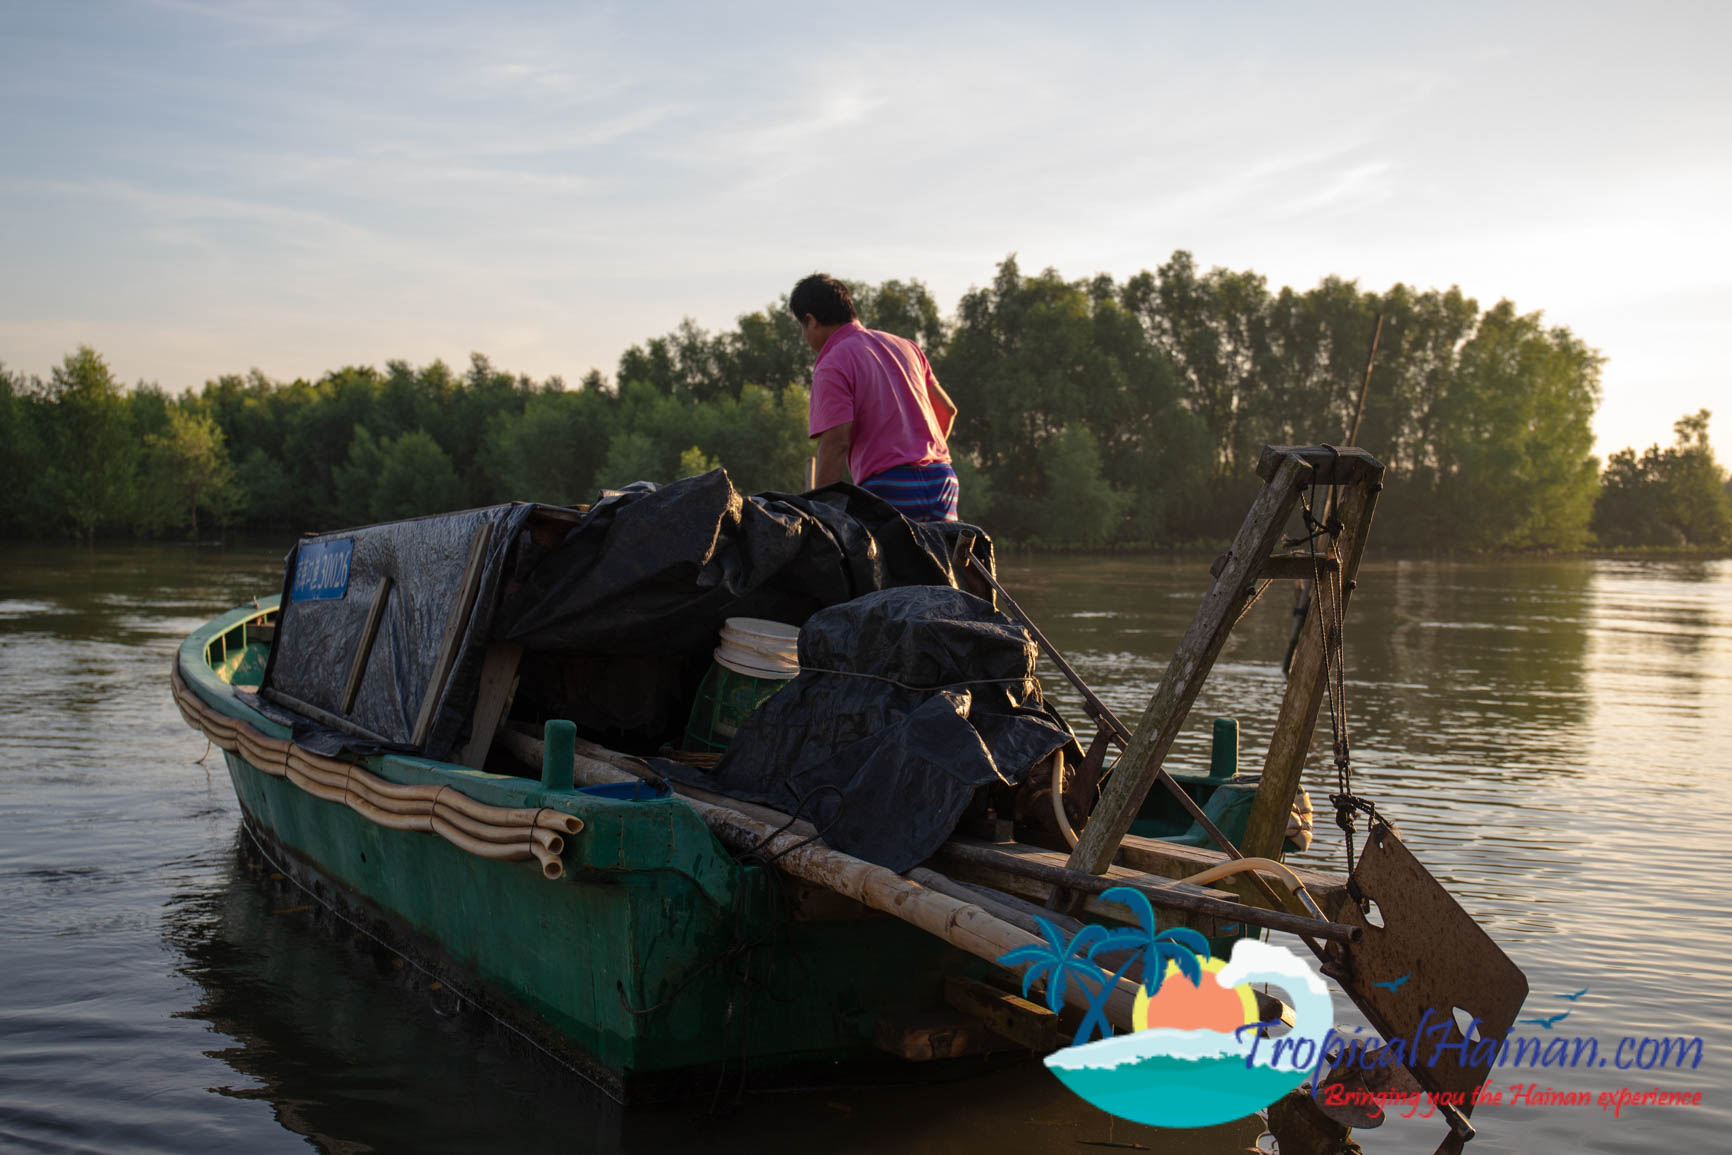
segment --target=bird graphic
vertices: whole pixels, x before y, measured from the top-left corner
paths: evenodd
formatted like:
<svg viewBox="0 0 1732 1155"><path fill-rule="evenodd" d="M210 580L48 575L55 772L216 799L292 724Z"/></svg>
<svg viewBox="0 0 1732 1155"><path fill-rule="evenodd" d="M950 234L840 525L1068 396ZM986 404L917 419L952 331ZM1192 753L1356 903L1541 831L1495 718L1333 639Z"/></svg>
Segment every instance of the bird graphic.
<svg viewBox="0 0 1732 1155"><path fill-rule="evenodd" d="M1411 978L1411 971L1396 979L1371 983L1372 985L1392 991L1396 991Z"/></svg>
<svg viewBox="0 0 1732 1155"><path fill-rule="evenodd" d="M1572 994L1558 994L1555 997L1572 1001L1578 1000L1588 992L1589 988L1584 988Z"/></svg>
<svg viewBox="0 0 1732 1155"><path fill-rule="evenodd" d="M1533 1024L1550 1030L1555 1023L1567 1017L1572 1012L1566 1011L1559 1014L1541 1018L1534 1018L1519 1020L1523 1023Z"/></svg>

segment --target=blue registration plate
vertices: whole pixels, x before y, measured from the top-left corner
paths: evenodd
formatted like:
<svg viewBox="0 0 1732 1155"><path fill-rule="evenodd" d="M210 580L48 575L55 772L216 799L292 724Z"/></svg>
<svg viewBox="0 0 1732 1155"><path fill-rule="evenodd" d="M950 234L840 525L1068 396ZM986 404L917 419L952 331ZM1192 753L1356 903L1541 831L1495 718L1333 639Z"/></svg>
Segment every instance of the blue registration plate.
<svg viewBox="0 0 1732 1155"><path fill-rule="evenodd" d="M353 547L352 538L303 543L299 547L294 579L291 589L290 602L339 599L346 595Z"/></svg>

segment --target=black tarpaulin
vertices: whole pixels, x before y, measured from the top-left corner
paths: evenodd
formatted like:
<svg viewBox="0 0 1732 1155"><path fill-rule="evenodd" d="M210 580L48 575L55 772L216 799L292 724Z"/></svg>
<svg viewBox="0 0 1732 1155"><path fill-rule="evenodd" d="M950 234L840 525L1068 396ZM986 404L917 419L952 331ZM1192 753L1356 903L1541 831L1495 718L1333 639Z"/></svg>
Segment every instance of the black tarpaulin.
<svg viewBox="0 0 1732 1155"><path fill-rule="evenodd" d="M644 754L682 737L695 695L727 618L752 616L800 626L815 611L885 587L951 584L955 579L953 551L962 540L990 567L990 539L970 525L911 523L880 499L852 486L838 485L808 494L739 495L721 469L663 486L642 483L605 495L563 540L548 550L526 546L495 622L495 637L525 646L518 704L526 716L569 718L593 741Z"/></svg>
<svg viewBox="0 0 1732 1155"><path fill-rule="evenodd" d="M1079 758L1070 730L1042 699L1034 675L1037 649L1025 629L974 596L948 587L906 587L874 592L816 613L804 624L798 645L802 672L747 719L712 773L658 763L667 773L735 797L763 803L813 820L830 846L901 873L930 857L952 832L980 786L1019 783L1031 768L1061 746Z"/></svg>
<svg viewBox="0 0 1732 1155"><path fill-rule="evenodd" d="M815 611L888 586L955 584L952 553L959 538L969 536L980 559L991 565L990 541L976 528L956 523L913 523L879 498L852 486L838 485L808 494L740 495L720 469L663 486L641 483L607 494L557 547L520 558L518 581L499 609L494 636L536 651L647 656L682 654L713 648L726 617L747 616L800 624Z"/></svg>
<svg viewBox="0 0 1732 1155"><path fill-rule="evenodd" d="M678 739L725 619L745 615L800 625L815 611L885 587L954 582L953 552L961 541L990 567L991 542L973 526L912 524L879 498L846 484L809 494L740 495L722 469L662 486L644 483L605 493L586 514L521 503L304 537L287 561L282 616L261 692L275 717L294 710L296 740L326 753L395 747L447 759L462 747L472 723L482 662L489 645L522 645L515 716L535 723L547 717L570 718L592 739L646 752ZM344 710L345 692L372 606L388 580L391 588L352 708Z"/></svg>
<svg viewBox="0 0 1732 1155"><path fill-rule="evenodd" d="M473 706L480 657L512 547L535 507L518 503L303 537L286 560L281 614L260 695L312 722L296 725L296 739L323 751L384 745L418 749L435 758L445 758L464 738ZM366 623L376 601L381 603L378 628L363 662L355 700L347 710L343 702L357 653L364 647Z"/></svg>

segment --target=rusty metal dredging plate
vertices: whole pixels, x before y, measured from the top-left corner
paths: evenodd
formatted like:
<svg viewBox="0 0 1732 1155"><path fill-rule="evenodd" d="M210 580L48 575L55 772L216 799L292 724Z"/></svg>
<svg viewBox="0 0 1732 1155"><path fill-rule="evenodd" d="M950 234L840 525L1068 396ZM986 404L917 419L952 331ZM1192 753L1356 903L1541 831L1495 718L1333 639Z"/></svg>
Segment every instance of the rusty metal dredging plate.
<svg viewBox="0 0 1732 1155"><path fill-rule="evenodd" d="M1387 1042L1404 1041L1413 1078L1428 1091L1458 1097L1463 1115L1472 1111L1472 1094L1490 1075L1497 1049L1507 1037L1529 990L1525 975L1402 843L1392 826L1377 819L1353 875L1362 894L1374 902L1384 925L1374 925L1345 891L1339 894L1328 917L1361 926L1364 932L1358 944L1331 946L1329 971ZM1453 1016L1457 1008L1478 1020L1476 1039L1486 1041L1462 1050L1463 1035Z"/></svg>

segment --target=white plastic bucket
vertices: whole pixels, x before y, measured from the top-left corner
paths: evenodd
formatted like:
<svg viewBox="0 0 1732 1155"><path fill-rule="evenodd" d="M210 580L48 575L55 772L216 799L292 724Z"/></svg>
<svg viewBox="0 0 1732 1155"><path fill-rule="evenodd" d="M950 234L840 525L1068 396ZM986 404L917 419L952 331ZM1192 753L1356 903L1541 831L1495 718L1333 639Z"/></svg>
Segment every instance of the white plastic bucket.
<svg viewBox="0 0 1732 1155"><path fill-rule="evenodd" d="M714 654L715 660L728 669L751 677L789 679L799 674L798 649L799 627L762 619L738 617L726 619L721 635L721 642Z"/></svg>

